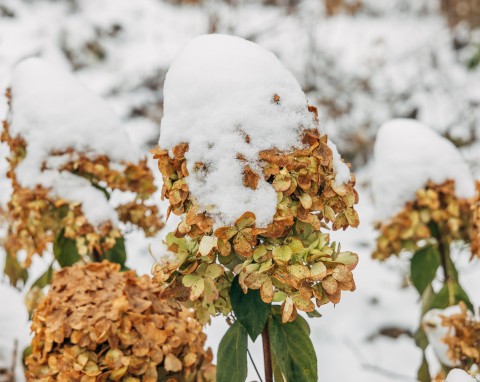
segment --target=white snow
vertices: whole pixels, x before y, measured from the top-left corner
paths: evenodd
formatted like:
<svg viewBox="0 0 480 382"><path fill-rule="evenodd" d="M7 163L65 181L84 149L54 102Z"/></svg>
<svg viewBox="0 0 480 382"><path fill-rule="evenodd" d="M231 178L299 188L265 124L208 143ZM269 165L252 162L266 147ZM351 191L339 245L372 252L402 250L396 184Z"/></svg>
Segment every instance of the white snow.
<svg viewBox="0 0 480 382"><path fill-rule="evenodd" d="M207 211L214 217L216 225L231 225L243 212L250 211L256 215L258 226L265 226L272 221L276 208L276 195L272 186L261 178L256 191L243 186L243 172L245 164L236 158L240 153L257 173L262 173L257 160L260 151L276 147L280 150L288 150L294 147L301 147L301 129L314 127L312 115L308 110L306 97L295 79L272 53L251 42L237 37L222 35L204 35L194 39L184 48L171 65L166 77L164 89L164 115L161 126L159 146L170 149L183 141L190 145L186 157L189 174L187 181L190 190L202 209ZM206 164L208 172L196 173L194 169L197 162ZM279 102L274 102L274 95L279 96ZM342 167L342 180L346 170ZM339 168L337 155L336 163Z"/></svg>
<svg viewBox="0 0 480 382"><path fill-rule="evenodd" d="M100 155L106 155L114 162L120 163L137 161L140 155L131 142L121 123L106 103L99 97L93 94L71 75L37 58L29 58L18 64L13 73L11 85L12 97L11 109L8 115L11 136L22 136L27 144L27 155L17 168L17 179L22 186L32 188L39 184L50 190L51 194L66 200L80 202L87 217L92 224L99 224L105 221L116 221L116 215L113 209L107 202L103 193L92 187L88 180L65 172L59 172L57 167L70 158L66 155L53 159L49 155L54 150L63 151L71 147L77 153L84 153L93 159ZM42 170L42 163L47 163L48 169Z"/></svg>
<svg viewBox="0 0 480 382"><path fill-rule="evenodd" d="M176 253L169 251L164 241L158 240L152 240L149 245L148 250L153 259L155 259L155 263L157 263L163 266L166 266L173 263L177 261L179 257Z"/></svg>
<svg viewBox="0 0 480 382"><path fill-rule="evenodd" d="M333 169L336 174L335 178L335 182L337 185L347 183L350 179L350 171L348 165L342 160L341 156L338 151L337 146L330 140L328 140L328 145L332 151L333 163Z"/></svg>
<svg viewBox="0 0 480 382"><path fill-rule="evenodd" d="M384 124L379 130L375 144L372 186L377 212L377 220L382 220L390 218L401 210L407 202L414 199L416 191L423 188L429 180L439 184L450 179L455 180L455 192L459 198L469 198L474 196L475 189L474 181L469 169L457 148L449 141L442 137L425 125L416 121L407 119L396 119Z"/></svg>
<svg viewBox="0 0 480 382"><path fill-rule="evenodd" d="M460 369L452 369L447 376L445 382L475 382L476 380L466 372Z"/></svg>
<svg viewBox="0 0 480 382"><path fill-rule="evenodd" d="M9 307L6 309L0 309L0 369L4 368L10 370L14 362L16 364L15 371L17 380L23 380L23 369L21 361L23 349L26 345L29 339L27 330L28 320L28 313L23 302L22 294L12 287L6 285L0 284L0 300L3 307ZM13 358L16 346L16 356L15 361Z"/></svg>

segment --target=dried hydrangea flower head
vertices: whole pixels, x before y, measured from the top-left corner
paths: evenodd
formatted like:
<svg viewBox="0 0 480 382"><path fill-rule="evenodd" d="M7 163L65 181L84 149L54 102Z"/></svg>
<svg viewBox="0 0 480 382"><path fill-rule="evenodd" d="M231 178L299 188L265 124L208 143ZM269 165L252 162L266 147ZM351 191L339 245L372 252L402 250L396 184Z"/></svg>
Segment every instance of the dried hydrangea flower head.
<svg viewBox="0 0 480 382"><path fill-rule="evenodd" d="M204 349L205 337L201 326L186 309L174 310L160 298L160 287L153 285L148 276L138 277L132 271L120 272L120 265L104 262L63 268L55 276L51 288L46 298L42 300L33 317L32 330L34 334L31 353L26 359L26 375L28 380L49 381L133 381L154 382L159 380L178 381L214 381L216 369L211 365L212 351Z"/></svg>
<svg viewBox="0 0 480 382"><path fill-rule="evenodd" d="M375 259L383 260L392 255L398 255L404 250L415 250L424 245L426 241L434 240L439 234L448 245L454 241L471 242L472 256L480 256L480 252L478 248L478 228L471 227L474 223L474 212L471 199L464 199L456 197L453 180L448 180L441 184L427 183L425 188L418 190L413 201L407 202L403 210L397 214L386 223L378 223L377 228L380 234L377 240L377 246L373 255Z"/></svg>
<svg viewBox="0 0 480 382"><path fill-rule="evenodd" d="M19 63L14 71L11 87L7 93L10 109L7 118L3 123L2 142L6 142L10 149L8 176L12 183L13 189L5 216L9 224L8 233L4 245L12 261L16 261L16 254L20 251L26 251L26 261L18 267L28 267L34 254L41 255L49 243L60 238L74 240L79 255L99 258L114 246L120 235L119 222L130 223L139 227L148 235L154 235L163 225L156 206L148 204L148 199L155 190L152 174L145 161L135 149L119 121L103 100L92 94L70 75L57 70L41 60L32 58ZM122 203L115 206L110 198L117 199L123 191ZM124 202L128 192L131 196Z"/></svg>
<svg viewBox="0 0 480 382"><path fill-rule="evenodd" d="M231 36L209 35L196 38L186 46L171 66L165 81L165 112L160 135L160 148L153 150L163 177L162 197L170 201L168 212L182 217L177 229L166 237L166 247L160 260L153 268L154 280L163 286L165 294L195 308L201 322L207 322L211 315L230 313L229 292L232 280L236 274L244 293L249 289L260 290L262 301L282 303L283 322L294 320L298 310L310 312L317 306L330 302L339 303L342 291L355 290L352 272L358 261L357 254L341 250L322 229L355 227L360 223L354 206L359 200L354 188L355 179L333 145L319 128L316 109L308 105L305 96L297 82L273 54L248 41Z"/></svg>
<svg viewBox="0 0 480 382"><path fill-rule="evenodd" d="M459 305L460 311L455 314L447 316L442 316L442 325L447 328L447 333L443 340L448 347L448 356L455 364L459 365L465 370L470 370L474 364L480 369L480 320L472 315L467 309L465 304L462 301Z"/></svg>
<svg viewBox="0 0 480 382"><path fill-rule="evenodd" d="M375 163L373 183L373 191L377 208L377 228L380 233L373 257L382 260L392 255L397 255L403 250L415 250L429 241L434 241L441 237L444 246L458 240L472 244L472 256L480 256L478 248L478 199L475 195L475 183L469 170L458 151L452 143L441 137L424 125L412 120L399 119L385 124L379 131L375 147Z"/></svg>

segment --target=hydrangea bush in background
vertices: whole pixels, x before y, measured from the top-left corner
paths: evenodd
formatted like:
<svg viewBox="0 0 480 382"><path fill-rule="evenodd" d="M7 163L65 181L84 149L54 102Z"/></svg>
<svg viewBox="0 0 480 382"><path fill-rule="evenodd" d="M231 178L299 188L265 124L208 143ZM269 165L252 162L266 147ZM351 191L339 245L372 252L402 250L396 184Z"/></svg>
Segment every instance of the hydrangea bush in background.
<svg viewBox="0 0 480 382"><path fill-rule="evenodd" d="M136 150L116 117L103 100L91 93L69 74L59 71L38 59L31 58L20 63L15 69L11 86L7 94L10 107L9 114L3 124L1 138L10 148L8 177L12 185L12 192L7 208L2 215L8 224L8 233L2 241L7 254L5 272L13 286L26 281L33 256L50 251L52 243L56 262L62 267L78 262L98 261L106 259L125 265L126 256L123 236L129 223L138 227L148 236L154 235L163 226L157 206L147 201L155 190L153 175L147 166L146 160ZM33 286L39 288L47 284L53 272L53 262L49 269Z"/></svg>
<svg viewBox="0 0 480 382"><path fill-rule="evenodd" d="M430 341L441 363L447 367L463 366L467 370L474 364L478 364L477 354L471 350L472 342L478 341L478 336L465 319L465 309L474 310L469 298L461 286L458 273L452 260L451 250L465 250L466 244L470 246L469 254L471 258L480 256L478 249L478 194L473 177L458 151L452 143L441 137L424 125L412 120L394 120L384 125L379 131L375 145L375 160L373 180L373 190L378 211L377 215L379 236L373 258L384 260L393 255L397 256L406 251L412 252L410 274L411 281L421 296L422 304L423 325L415 335L417 345L425 351ZM431 381L425 357L417 378L422 381ZM441 320L442 310L448 307L454 307L455 319ZM434 280L440 280L442 287L434 287ZM456 305L463 302L462 315ZM460 321L467 332L462 335ZM442 325L449 325L453 330L446 330ZM448 335L456 340L443 338ZM437 277L439 269L442 276Z"/></svg>
<svg viewBox="0 0 480 382"><path fill-rule="evenodd" d="M120 265L104 261L96 263L66 267L55 274L49 293L40 303L33 317L32 329L34 336L30 355L26 356L26 376L28 380L55 381L108 381L149 382L166 381L209 382L215 380L215 369L211 364L212 352L204 349L205 337L201 326L187 309L173 310L161 297L160 288L152 283L148 276L137 277L133 271L121 272Z"/></svg>
<svg viewBox="0 0 480 382"><path fill-rule="evenodd" d="M244 381L247 374L247 333L254 341L261 332L264 342L266 378L271 378L270 349L273 356L273 369L277 379L317 381L316 359L306 323L296 312L303 311L312 316L318 316L314 306L340 302L342 291L354 291L355 285L352 272L358 261L357 254L340 250L340 245L330 241L327 228L344 229L357 226L360 222L354 207L358 200L354 178L333 145L319 128L316 109L308 105L305 96L294 78L273 55L254 44L239 38L219 35L208 35L195 38L177 57L167 75L165 85L165 111L160 138L160 148L153 151L164 180L162 195L170 201L168 212L182 217L175 231L167 235L166 246L153 270L154 280L161 285L164 295L195 309L199 320L204 323L217 314L227 315L232 325L219 345L217 381ZM232 368L238 369L233 377Z"/></svg>
<svg viewBox="0 0 480 382"><path fill-rule="evenodd" d="M457 143L478 151L475 138L478 134L480 116L478 111L479 59L478 7L475 0L299 0L239 1L211 1L103 0L101 7L96 0L30 1L5 0L0 34L6 36L2 46L8 53L0 65L0 78L8 79L11 66L23 57L37 55L58 61L73 70L113 104L131 129L153 144L163 112L162 88L166 72L179 48L196 35L213 32L233 34L253 41L274 52L293 73L314 104L318 106L319 115L330 136L353 164L360 166L369 160L378 127L388 119L402 117L416 118Z"/></svg>

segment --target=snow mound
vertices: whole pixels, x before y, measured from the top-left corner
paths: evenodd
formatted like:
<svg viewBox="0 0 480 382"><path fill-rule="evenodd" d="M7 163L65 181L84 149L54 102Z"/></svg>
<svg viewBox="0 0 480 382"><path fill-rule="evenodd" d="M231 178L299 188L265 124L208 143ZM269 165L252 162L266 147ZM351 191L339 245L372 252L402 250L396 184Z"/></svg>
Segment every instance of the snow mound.
<svg viewBox="0 0 480 382"><path fill-rule="evenodd" d="M473 197L475 193L475 187L474 180L470 171L454 144L442 137L425 125L410 119L395 119L383 125L377 135L374 151L374 163L372 185L377 212L375 216L377 220L387 219L400 212L406 203L415 198L416 191L424 187L429 180L439 184L450 179L455 180L455 191L458 197L463 198Z"/></svg>
<svg viewBox="0 0 480 382"><path fill-rule="evenodd" d="M4 309L0 309L0 369L10 369L14 360L16 363L16 376L19 380L23 380L22 376L23 372L21 365L21 356L24 346L28 340L28 313L25 307L21 293L12 287L5 285L0 285L0 300ZM17 342L17 360L12 359L15 349L15 342Z"/></svg>
<svg viewBox="0 0 480 382"><path fill-rule="evenodd" d="M460 369L452 369L449 373L445 381L446 382L475 382L476 380L466 372Z"/></svg>
<svg viewBox="0 0 480 382"><path fill-rule="evenodd" d="M76 153L51 158L52 151L62 152L70 148L77 153L83 153L92 159L104 154L117 164L139 161L140 153L136 151L121 124L106 102L92 93L70 74L56 68L37 58L29 58L18 64L13 73L11 85L12 101L8 117L11 137L21 136L27 144L27 155L17 168L17 179L22 186L30 188L40 185L49 189L54 196L67 200L81 202L85 213L91 224L99 224L105 221L116 221L116 215L113 209L107 202L102 192L96 189L85 179L66 172L58 172L57 168L72 158ZM41 169L45 163L48 169Z"/></svg>
<svg viewBox="0 0 480 382"><path fill-rule="evenodd" d="M276 208L277 200L273 187L262 179L255 190L243 186L243 171L246 163L259 174L258 155L260 151L276 147L280 150L287 150L301 146L301 129L316 126L308 107L305 95L293 76L272 53L251 42L237 37L222 35L203 35L192 40L179 54L171 65L166 77L164 89L164 116L162 120L159 145L163 148L170 149L183 142L190 144L186 156L189 173L187 183L191 193L201 207L214 217L216 225L230 225L247 210L256 214L257 226L265 226L272 221ZM207 166L207 172L196 173L194 167L199 161ZM243 163L236 158L240 155L247 160ZM343 170L340 181L346 176Z"/></svg>

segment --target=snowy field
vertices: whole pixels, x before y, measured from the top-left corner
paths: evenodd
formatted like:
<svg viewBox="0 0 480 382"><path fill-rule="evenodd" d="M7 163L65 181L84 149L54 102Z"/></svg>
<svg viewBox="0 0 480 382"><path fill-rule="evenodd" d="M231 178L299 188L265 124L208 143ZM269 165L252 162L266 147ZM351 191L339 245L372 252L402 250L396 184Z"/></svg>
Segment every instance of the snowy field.
<svg viewBox="0 0 480 382"><path fill-rule="evenodd" d="M354 272L357 291L344 293L340 305L329 304L319 309L323 317L309 320L318 361L319 380L325 382L366 382L415 381L422 354L412 338L420 320L420 304L417 292L409 282L409 254L382 262L371 259L377 234L373 224L393 203L382 204L380 213L375 207L372 180L377 173L373 161L373 147L379 126L393 118L416 118L461 147L460 152L473 174L480 180L480 72L480 68L470 68L479 48L480 33L463 24L451 29L436 0L364 0L362 8L353 14L341 9L330 14L321 1L227 1L207 0L198 3L156 0L0 0L0 91L2 95L12 81L13 68L20 60L31 56L38 57L72 74L108 103L121 122L123 131L111 140L111 149L120 160L129 149L121 146L118 136L129 136L132 152L148 153L158 142L163 111L163 83L170 64L181 48L195 36L212 32L236 35L248 39L273 52L298 81L310 104L318 107L320 122L344 158L353 164L352 172L356 175L360 201L357 209L361 223L358 228L330 233L332 238L341 242L343 248L359 253L360 262ZM8 286L8 279L0 276L0 363L9 364L15 339L19 340L18 357L30 340L28 315L23 305L23 292ZM171 215L166 225L155 238L146 238L141 232L133 231L127 234L127 265L141 274L149 274L154 261L147 249L151 243L159 243L178 223L177 216ZM461 249L451 254L461 276L461 282L478 311L480 305L480 258L470 259ZM224 318L218 317L206 328L207 344L215 353L227 325ZM7 146L0 147L0 207L9 201L11 187L5 175ZM49 267L49 257L45 256L32 261L30 280L34 280ZM251 355L262 376L263 364L261 340L251 346ZM431 348L427 354L433 376L441 369ZM151 157L149 162L160 190L162 177ZM8 108L6 97L0 98L0 118L6 117ZM156 192L155 199L164 215L168 205ZM250 363L248 381L259 381L254 369ZM0 247L0 269L4 268L5 254ZM409 143L399 141L408 155ZM24 379L18 364L17 381ZM0 237L5 234L5 227L0 225ZM48 89L49 81L41 84Z"/></svg>

